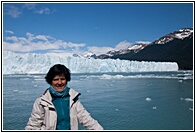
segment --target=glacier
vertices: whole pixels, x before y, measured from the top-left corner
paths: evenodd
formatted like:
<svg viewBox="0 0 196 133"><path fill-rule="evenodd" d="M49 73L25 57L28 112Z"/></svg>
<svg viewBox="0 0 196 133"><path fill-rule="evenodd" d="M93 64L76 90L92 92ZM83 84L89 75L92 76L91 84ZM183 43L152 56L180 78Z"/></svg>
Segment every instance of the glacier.
<svg viewBox="0 0 196 133"><path fill-rule="evenodd" d="M63 64L69 68L72 74L73 73L96 73L117 72L146 72L159 71L157 72L164 71L178 71L178 64L175 62L159 62L133 61L114 59L98 59L79 57L69 56L47 53L42 54L34 53L17 53L9 51L3 51L3 74L44 74L48 72L49 68L58 63L59 64Z"/></svg>

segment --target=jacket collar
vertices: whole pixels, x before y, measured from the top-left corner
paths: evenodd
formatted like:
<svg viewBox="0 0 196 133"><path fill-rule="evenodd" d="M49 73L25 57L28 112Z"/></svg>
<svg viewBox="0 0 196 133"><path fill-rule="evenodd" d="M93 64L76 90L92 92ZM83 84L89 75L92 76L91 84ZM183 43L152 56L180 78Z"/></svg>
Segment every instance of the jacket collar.
<svg viewBox="0 0 196 133"><path fill-rule="evenodd" d="M41 100L46 103L43 103L48 105L52 106L51 105L53 106L52 101L52 97L48 89L47 89L41 97ZM77 92L73 89L71 87L69 92L70 98L70 107L77 101L80 94L80 93Z"/></svg>

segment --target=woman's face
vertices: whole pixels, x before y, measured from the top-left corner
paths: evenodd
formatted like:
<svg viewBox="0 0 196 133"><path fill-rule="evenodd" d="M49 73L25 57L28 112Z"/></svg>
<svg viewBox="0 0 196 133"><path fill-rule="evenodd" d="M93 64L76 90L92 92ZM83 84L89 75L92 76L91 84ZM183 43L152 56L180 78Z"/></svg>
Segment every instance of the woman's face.
<svg viewBox="0 0 196 133"><path fill-rule="evenodd" d="M66 80L65 76L63 75L57 75L53 78L52 83L53 88L54 88L58 91L62 91L65 87L67 83Z"/></svg>

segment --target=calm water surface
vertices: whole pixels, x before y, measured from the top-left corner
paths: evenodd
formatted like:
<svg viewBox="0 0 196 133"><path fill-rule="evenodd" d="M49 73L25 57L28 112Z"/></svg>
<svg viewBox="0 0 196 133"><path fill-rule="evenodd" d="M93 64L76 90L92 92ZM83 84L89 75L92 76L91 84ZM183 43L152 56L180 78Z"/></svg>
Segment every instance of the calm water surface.
<svg viewBox="0 0 196 133"><path fill-rule="evenodd" d="M72 74L72 80L68 84L68 86L81 93L80 100L84 106L99 123L103 126L105 130L193 130L193 80L192 71L180 71L174 72L127 73L116 73L94 74ZM23 130L30 116L33 104L36 98L42 94L48 86L44 79L44 75L3 75L3 130ZM80 126L81 131L85 129Z"/></svg>

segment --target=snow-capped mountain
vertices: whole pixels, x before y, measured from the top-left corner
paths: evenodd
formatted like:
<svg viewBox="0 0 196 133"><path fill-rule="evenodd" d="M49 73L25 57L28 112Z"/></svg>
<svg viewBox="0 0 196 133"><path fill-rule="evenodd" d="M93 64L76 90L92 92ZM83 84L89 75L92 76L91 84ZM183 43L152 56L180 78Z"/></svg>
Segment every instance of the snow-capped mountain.
<svg viewBox="0 0 196 133"><path fill-rule="evenodd" d="M120 51L118 51L114 52L119 54L113 55L111 53L109 57L107 54L99 56L97 57L104 59L110 58L113 59L133 60L140 61L150 61L173 62L177 62L179 66L179 69L186 70L192 70L193 68L193 29L191 28L185 28L178 30L159 38L151 43L144 45L146 44L136 44L126 49L121 51L127 51L127 53L120 53Z"/></svg>
<svg viewBox="0 0 196 133"><path fill-rule="evenodd" d="M193 36L193 29L191 28L185 28L181 29L172 33L170 33L154 41L152 44L165 44L175 39L181 39L182 40L188 37Z"/></svg>
<svg viewBox="0 0 196 133"><path fill-rule="evenodd" d="M100 54L102 55L97 56L97 58L102 59L109 58L114 56L126 54L131 52L136 53L137 53L146 47L146 46L156 44L165 44L175 39L179 39L182 40L189 37L193 36L193 29L191 28L183 28L181 29L176 31L168 34L162 37L161 37L154 41L150 43L138 43L128 47L127 49L115 50L110 51L105 54Z"/></svg>
<svg viewBox="0 0 196 133"><path fill-rule="evenodd" d="M96 58L96 55L94 53L90 52L85 55L83 56L86 58Z"/></svg>
<svg viewBox="0 0 196 133"><path fill-rule="evenodd" d="M150 44L144 43L137 43L139 44L135 44L133 45L128 47L127 49L115 50L110 51L105 54L102 54L96 57L99 59L103 59L111 57L116 55L120 55L125 54L131 52L137 53L138 52L144 48L148 45Z"/></svg>
<svg viewBox="0 0 196 133"><path fill-rule="evenodd" d="M136 44L127 48L129 51L134 51L134 53L136 53L143 49L151 43L139 43L137 44ZM126 53L128 53L127 51Z"/></svg>

